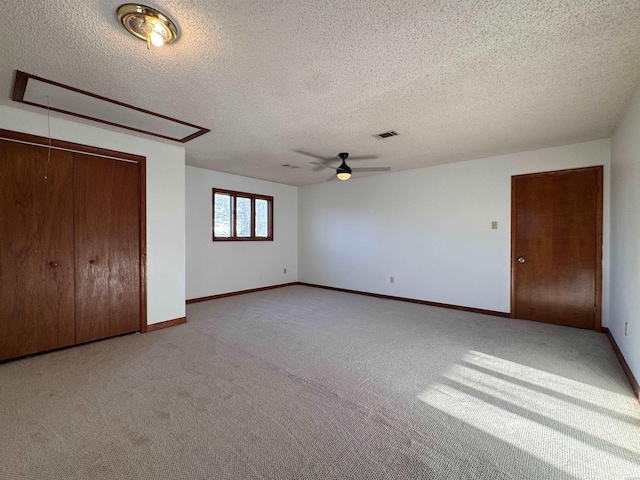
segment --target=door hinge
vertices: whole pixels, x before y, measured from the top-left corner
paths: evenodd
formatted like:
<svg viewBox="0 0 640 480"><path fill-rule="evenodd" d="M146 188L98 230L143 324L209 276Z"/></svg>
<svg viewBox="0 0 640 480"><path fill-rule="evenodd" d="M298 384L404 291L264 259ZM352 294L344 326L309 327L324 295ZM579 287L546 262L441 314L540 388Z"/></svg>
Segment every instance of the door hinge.
<svg viewBox="0 0 640 480"><path fill-rule="evenodd" d="M597 194L599 189L598 185L596 185L595 190L596 195Z"/></svg>

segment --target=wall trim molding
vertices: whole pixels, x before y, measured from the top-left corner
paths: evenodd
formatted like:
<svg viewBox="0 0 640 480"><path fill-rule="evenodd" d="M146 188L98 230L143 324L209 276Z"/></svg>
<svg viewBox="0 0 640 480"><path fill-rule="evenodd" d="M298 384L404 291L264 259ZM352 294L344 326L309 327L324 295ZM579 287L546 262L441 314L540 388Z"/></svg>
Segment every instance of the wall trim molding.
<svg viewBox="0 0 640 480"><path fill-rule="evenodd" d="M610 331L607 327L602 327L602 332L607 336L616 355L620 363L639 402L640 402L640 385L633 374L630 368Z"/></svg>
<svg viewBox="0 0 640 480"><path fill-rule="evenodd" d="M424 305L457 310L494 316L505 318L510 318L510 313L501 312L461 306L441 303L424 300L380 294L369 292L365 292L353 290L301 282L295 282L299 285L325 289L360 295L368 296L385 299L414 303Z"/></svg>
<svg viewBox="0 0 640 480"><path fill-rule="evenodd" d="M183 324L187 322L187 317L181 317L174 319L165 321L147 325L145 332L141 333L147 333L153 331L162 329L178 325Z"/></svg>
<svg viewBox="0 0 640 480"><path fill-rule="evenodd" d="M52 138L50 149L68 151L74 153L81 153L110 159L135 162L144 161L146 157L134 154L96 147ZM49 148L49 138L11 130L0 129L0 139L10 141L45 147Z"/></svg>
<svg viewBox="0 0 640 480"><path fill-rule="evenodd" d="M233 296L240 295L268 290L273 289L296 285L299 282L289 282L291 283L280 284L257 288L238 291L231 292L220 294L203 297L195 298L186 300L186 304L190 304L223 298Z"/></svg>

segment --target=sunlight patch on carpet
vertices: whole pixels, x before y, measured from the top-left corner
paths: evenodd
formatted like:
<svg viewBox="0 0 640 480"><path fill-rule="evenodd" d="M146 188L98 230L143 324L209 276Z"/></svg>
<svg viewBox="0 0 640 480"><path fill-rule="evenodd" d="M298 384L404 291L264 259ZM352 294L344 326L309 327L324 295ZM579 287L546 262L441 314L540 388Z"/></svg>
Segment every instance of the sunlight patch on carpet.
<svg viewBox="0 0 640 480"><path fill-rule="evenodd" d="M470 351L435 383L418 395L419 400L484 432L521 449L565 472L578 478L624 478L640 475L640 424L637 419L637 406L630 402L633 398L476 351Z"/></svg>

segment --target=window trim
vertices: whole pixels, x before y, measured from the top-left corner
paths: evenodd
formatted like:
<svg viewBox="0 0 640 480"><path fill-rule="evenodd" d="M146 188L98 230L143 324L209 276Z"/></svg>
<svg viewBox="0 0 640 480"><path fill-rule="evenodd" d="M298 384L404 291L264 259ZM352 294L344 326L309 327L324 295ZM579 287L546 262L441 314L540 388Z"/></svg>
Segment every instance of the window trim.
<svg viewBox="0 0 640 480"><path fill-rule="evenodd" d="M212 188L212 239L214 242L243 241L274 241L273 222L273 213L274 197L266 195L243 192L216 188ZM231 229L232 229L231 236L227 237L217 237L215 234L215 194L229 195L232 200ZM235 232L236 226L236 207L237 197L248 198L251 200L251 236L247 237L237 237ZM263 200L267 201L268 207L268 237L259 237L255 236L255 200Z"/></svg>

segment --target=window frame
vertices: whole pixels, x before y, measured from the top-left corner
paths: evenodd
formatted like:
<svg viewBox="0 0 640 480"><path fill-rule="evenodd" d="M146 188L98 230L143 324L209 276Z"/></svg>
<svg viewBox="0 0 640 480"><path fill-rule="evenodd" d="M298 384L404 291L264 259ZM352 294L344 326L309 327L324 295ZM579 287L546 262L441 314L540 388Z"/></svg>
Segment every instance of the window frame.
<svg viewBox="0 0 640 480"><path fill-rule="evenodd" d="M274 197L266 195L249 193L217 188L212 188L212 241L216 242L225 241L223 242L234 241L274 241L273 223L273 213ZM215 194L227 195L231 197L231 216L230 221L231 235L228 237L220 237L215 235ZM250 215L251 223L251 236L245 237L238 237L236 234L236 206L238 197L250 199L251 211ZM257 237L255 234L256 224L255 220L256 210L255 205L257 200L263 200L267 201L268 227L268 236L264 237Z"/></svg>

